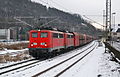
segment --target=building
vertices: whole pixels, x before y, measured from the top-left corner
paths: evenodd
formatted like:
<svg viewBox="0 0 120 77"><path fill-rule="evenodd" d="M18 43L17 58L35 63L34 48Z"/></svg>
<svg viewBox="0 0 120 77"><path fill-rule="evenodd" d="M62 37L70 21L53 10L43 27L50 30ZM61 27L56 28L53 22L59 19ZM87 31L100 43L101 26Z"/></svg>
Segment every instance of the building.
<svg viewBox="0 0 120 77"><path fill-rule="evenodd" d="M4 41L8 40L9 42L10 38L10 29L0 29L0 41Z"/></svg>
<svg viewBox="0 0 120 77"><path fill-rule="evenodd" d="M112 38L115 42L116 41L120 42L120 24L118 24L114 29L112 32Z"/></svg>
<svg viewBox="0 0 120 77"><path fill-rule="evenodd" d="M120 28L118 28L117 32L116 30L117 36L116 34L117 40L117 42L120 42Z"/></svg>
<svg viewBox="0 0 120 77"><path fill-rule="evenodd" d="M0 29L0 41L11 41L12 39L12 41L16 39L16 35L17 35L15 30L9 29Z"/></svg>

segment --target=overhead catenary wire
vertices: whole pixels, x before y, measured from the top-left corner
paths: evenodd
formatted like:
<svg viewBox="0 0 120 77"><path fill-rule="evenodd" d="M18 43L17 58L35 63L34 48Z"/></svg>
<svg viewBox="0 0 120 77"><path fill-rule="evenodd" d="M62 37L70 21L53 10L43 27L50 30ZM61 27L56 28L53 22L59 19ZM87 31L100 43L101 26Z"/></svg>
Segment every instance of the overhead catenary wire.
<svg viewBox="0 0 120 77"><path fill-rule="evenodd" d="M56 18L42 25L41 26L41 27L49 24L50 23L55 21L59 19L59 17Z"/></svg>
<svg viewBox="0 0 120 77"><path fill-rule="evenodd" d="M60 7L64 10L66 10L71 13L72 13L72 11L64 7L58 3L52 0L50 0L52 3ZM46 7L50 7L50 6L55 8L57 7L54 7L51 3L50 5L50 1L49 3L48 0L47 1L47 2L42 0L38 0L41 1L43 3L44 3L48 6Z"/></svg>
<svg viewBox="0 0 120 77"><path fill-rule="evenodd" d="M71 11L61 5L56 2L52 0L50 1L52 2L64 9L72 13ZM81 15L84 17L90 20L95 23L104 27L105 27L105 26L99 23L98 22L91 19L87 17L86 16L86 15ZM89 15L90 16L104 16L102 15ZM87 15L87 16L88 16L88 15Z"/></svg>
<svg viewBox="0 0 120 77"><path fill-rule="evenodd" d="M32 25L27 23L28 22L23 21L20 19L16 17L13 18L18 21L27 25L31 27L34 27Z"/></svg>
<svg viewBox="0 0 120 77"><path fill-rule="evenodd" d="M0 24L6 24L4 23L12 24L16 23L14 24L19 24L20 23L21 24L23 22L0 22Z"/></svg>
<svg viewBox="0 0 120 77"><path fill-rule="evenodd" d="M82 16L84 17L97 24L103 27L105 27L105 25L103 25L94 20L93 20L85 15Z"/></svg>
<svg viewBox="0 0 120 77"><path fill-rule="evenodd" d="M46 23L41 25L41 27L49 24L50 23L51 23L59 19L59 17L56 18ZM41 1L43 4L44 2L47 6L48 4L47 8L51 6L55 8L52 4L49 3L48 0L47 1L47 2L46 2L42 0L38 0ZM57 3L51 0L52 3L56 4L56 5L61 7L66 10L70 12L69 10ZM49 10L49 9L48 8L48 10Z"/></svg>
<svg viewBox="0 0 120 77"><path fill-rule="evenodd" d="M66 10L71 13L72 13L72 12L58 3L52 0L51 1L51 2L64 9L65 10ZM89 18L84 15L80 15L86 18L95 23L103 27L105 27L105 26L101 24L96 21L93 20ZM91 16L104 16L102 15L88 15ZM39 0L41 1L43 0ZM47 2L46 4L48 4ZM44 1L44 3L45 3L45 2Z"/></svg>
<svg viewBox="0 0 120 77"><path fill-rule="evenodd" d="M52 0L50 1L52 2L58 6L64 9L65 10L66 10L71 13L72 13L72 11L64 7L56 2Z"/></svg>

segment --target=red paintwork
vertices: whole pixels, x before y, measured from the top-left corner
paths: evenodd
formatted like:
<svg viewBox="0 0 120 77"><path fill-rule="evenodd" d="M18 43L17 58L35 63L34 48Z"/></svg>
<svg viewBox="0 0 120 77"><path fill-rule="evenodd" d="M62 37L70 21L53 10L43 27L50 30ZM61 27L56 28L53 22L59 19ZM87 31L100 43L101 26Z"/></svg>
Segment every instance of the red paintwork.
<svg viewBox="0 0 120 77"><path fill-rule="evenodd" d="M57 49L65 48L72 47L76 47L87 43L93 40L91 39L94 37L90 36L89 36L85 34L80 34L75 32L71 33L66 33L57 31L47 30L31 30L30 32L29 39L30 43L29 44L29 48L42 48L40 49L44 48L42 49L46 48L53 49L50 51ZM53 36L53 32L54 33L62 34L63 36L63 38L59 38L58 36L58 38L54 38ZM40 33L42 33L43 32L48 33L48 37L42 38L40 37ZM33 31L34 32L38 33L38 37L37 38L33 38L32 35ZM68 38L68 35L75 36L71 38ZM37 43L37 45L33 45L33 43ZM42 43L46 43L44 45L40 44Z"/></svg>
<svg viewBox="0 0 120 77"><path fill-rule="evenodd" d="M74 32L73 31L74 37L74 46L76 47L80 45L81 44L80 39L80 35L78 33Z"/></svg>
<svg viewBox="0 0 120 77"><path fill-rule="evenodd" d="M52 48L58 47L60 47L64 46L64 38L54 38L51 36L52 40L51 38L51 40L52 44L51 42ZM52 36L52 33L57 33L65 35L63 34L65 33L56 31L51 31L51 34Z"/></svg>
<svg viewBox="0 0 120 77"><path fill-rule="evenodd" d="M79 34L79 41L80 45L83 45L84 43L84 39L83 41L84 37L83 34Z"/></svg>
<svg viewBox="0 0 120 77"><path fill-rule="evenodd" d="M30 39L29 48L50 48L51 46L50 45L51 43L50 38L51 40L49 31L42 31L32 30L31 32L30 30L30 34L29 39L30 37L29 41ZM48 38L40 38L40 33L43 32L48 32ZM38 33L38 37L36 38L32 38L32 37L31 33L34 32ZM37 43L37 45L34 45L32 46L30 45L34 43ZM47 46L43 45L40 44L42 43L46 43Z"/></svg>
<svg viewBox="0 0 120 77"><path fill-rule="evenodd" d="M65 44L65 47L68 47L66 48L74 46L74 38L67 38L68 35L74 35L71 33L65 33L64 35L65 39L64 37L65 41L64 40Z"/></svg>
<svg viewBox="0 0 120 77"><path fill-rule="evenodd" d="M34 30L30 31L30 35L29 39L30 37L29 41L30 39L29 48L53 48L57 47L64 46L64 38L55 38L51 37L53 36L53 33L57 33L65 35L63 34L65 33L56 31L47 30L35 31L37 30ZM46 38L40 38L40 33L43 32L47 32L48 33L48 37ZM38 33L38 37L36 38L32 38L31 32L32 33L33 32L37 32ZM32 43L37 43L37 45L31 46ZM41 43L44 43L48 46L42 45L41 45Z"/></svg>

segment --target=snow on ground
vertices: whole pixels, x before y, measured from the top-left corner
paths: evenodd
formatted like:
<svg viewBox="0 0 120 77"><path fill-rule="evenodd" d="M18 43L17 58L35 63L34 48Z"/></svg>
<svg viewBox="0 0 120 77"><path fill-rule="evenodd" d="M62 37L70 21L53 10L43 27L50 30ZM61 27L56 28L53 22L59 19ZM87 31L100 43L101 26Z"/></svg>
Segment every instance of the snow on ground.
<svg viewBox="0 0 120 77"><path fill-rule="evenodd" d="M120 77L120 75L119 71L120 65L117 63L113 61L110 61L112 57L111 56L109 53L104 53L105 50L104 45L101 47L97 47L96 49L80 62L69 70L68 72L63 74L61 77Z"/></svg>
<svg viewBox="0 0 120 77"><path fill-rule="evenodd" d="M99 68L98 73L99 71L99 76L106 77L120 77L120 71L119 73L120 68L119 70L120 66L120 65L114 61L111 61L112 59L111 55L108 53L102 53L102 54L99 61Z"/></svg>
<svg viewBox="0 0 120 77"><path fill-rule="evenodd" d="M15 61L13 62L24 60L28 58L31 58L31 56L30 56L28 51L27 44L29 41L18 41L14 42L0 42L0 68L2 64L3 67L3 64L8 65L9 61L11 65L11 63L14 63L11 61Z"/></svg>
<svg viewBox="0 0 120 77"><path fill-rule="evenodd" d="M97 46L94 51L91 52L88 56L83 59L78 63L67 71L60 76L61 77L120 77L120 65L114 61L110 61L112 60L112 56L108 53L104 53L105 49L105 47L103 43L102 46ZM61 55L48 60L43 61L37 64L27 67L23 69L20 69L19 72L10 73L7 75L3 75L0 77L19 77L17 76L22 77L30 77L36 73L40 72L40 70L42 70L51 65L56 64L68 57L70 57L72 55L81 51L81 49L80 50L77 50L73 52L74 51L64 54ZM48 75L44 76L45 77L52 77L51 76L46 76ZM83 51L86 47L84 48L82 48ZM87 47L89 46L91 45L91 44L87 46ZM56 72L55 70L54 73ZM52 72L51 74L53 74Z"/></svg>
<svg viewBox="0 0 120 77"><path fill-rule="evenodd" d="M29 60L34 59L32 58L24 60L13 62L15 61L10 62L0 63L0 68L11 65L18 63L19 63Z"/></svg>
<svg viewBox="0 0 120 77"><path fill-rule="evenodd" d="M22 77L30 77L34 75L42 70L44 70L46 68L51 67L49 66L54 65L66 59L67 58L71 57L71 56L76 54L82 51L83 50L84 50L89 47L93 44L95 43L93 42L89 45L88 45L85 47L79 50L75 50L71 52L63 54L59 56L57 56L53 58L43 61L41 61L41 62L27 67L22 69L17 70L17 72L11 72L7 74L0 76L3 77L19 77L17 76ZM47 75L46 77L48 77Z"/></svg>
<svg viewBox="0 0 120 77"><path fill-rule="evenodd" d="M7 50L7 49L0 51L0 55L7 54L15 54L20 53L26 51L28 51L28 48L20 50Z"/></svg>
<svg viewBox="0 0 120 77"><path fill-rule="evenodd" d="M17 41L13 42L0 42L0 44L10 45L14 44L23 43L29 43L29 41Z"/></svg>
<svg viewBox="0 0 120 77"><path fill-rule="evenodd" d="M26 49L18 50L8 50L0 51L0 61L1 63L0 62L0 67L11 65L17 63L31 59L33 58L29 55L27 47ZM5 61L1 62L3 59ZM8 59L9 57L9 61ZM2 56L3 56L3 57L2 58ZM16 59L16 60L15 61L15 59Z"/></svg>

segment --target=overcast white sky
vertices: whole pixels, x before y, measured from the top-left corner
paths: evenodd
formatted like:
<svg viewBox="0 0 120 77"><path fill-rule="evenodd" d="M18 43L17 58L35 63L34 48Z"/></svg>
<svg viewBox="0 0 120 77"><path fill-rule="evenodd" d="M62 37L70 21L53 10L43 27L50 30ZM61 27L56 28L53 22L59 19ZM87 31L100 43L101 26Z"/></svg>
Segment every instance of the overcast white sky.
<svg viewBox="0 0 120 77"><path fill-rule="evenodd" d="M36 1L48 6L57 8L58 9L73 13L77 13L81 15L84 15L95 21L96 21L101 24L103 24L103 19L102 14L103 16L103 10L107 9L106 8L106 0L33 0L31 1ZM120 0L112 0L112 12L116 12L116 16L115 14L116 20L116 24L119 24L120 22Z"/></svg>

